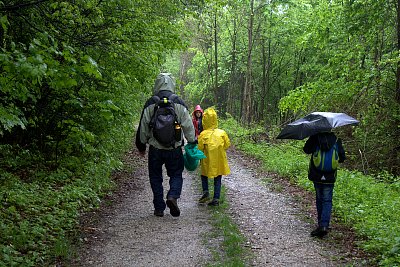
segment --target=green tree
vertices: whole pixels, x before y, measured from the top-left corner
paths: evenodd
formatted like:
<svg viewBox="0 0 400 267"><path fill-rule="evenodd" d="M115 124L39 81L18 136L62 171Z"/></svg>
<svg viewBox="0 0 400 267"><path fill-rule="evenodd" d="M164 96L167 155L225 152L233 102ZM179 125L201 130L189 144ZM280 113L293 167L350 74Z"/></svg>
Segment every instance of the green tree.
<svg viewBox="0 0 400 267"><path fill-rule="evenodd" d="M194 56L191 66L187 89L192 96L197 95L208 99L210 105L217 105L221 98L227 101L226 107L220 104L222 113L228 111L237 119L247 123L285 124L309 112L320 111L345 112L363 121L354 133L349 127L345 134L353 141L349 146L354 155L356 168L387 170L394 173L399 173L399 121L398 56L399 44L398 1L391 0L367 1L316 1L310 0L240 1L225 1L219 11L218 22L218 39L212 38L213 13L204 11L205 16L198 24L203 26L196 29L192 44ZM218 98L212 98L214 84L218 84ZM217 83L214 79L216 64L218 67ZM218 55L212 53L218 45Z"/></svg>
<svg viewBox="0 0 400 267"><path fill-rule="evenodd" d="M0 9L2 28L0 88L2 96L0 108L0 132L2 144L11 144L40 152L50 162L59 163L61 158L66 158L70 155L91 154L101 146L106 151L116 146L109 139L127 138L132 131L118 131L119 126L125 129L132 128L133 117L143 97L150 89L149 83L157 73L165 58L166 52L182 47L184 38L181 33L179 19L183 14L183 9L190 6L190 2L164 1L156 5L147 1L94 1L38 1L34 2L14 1L3 1Z"/></svg>

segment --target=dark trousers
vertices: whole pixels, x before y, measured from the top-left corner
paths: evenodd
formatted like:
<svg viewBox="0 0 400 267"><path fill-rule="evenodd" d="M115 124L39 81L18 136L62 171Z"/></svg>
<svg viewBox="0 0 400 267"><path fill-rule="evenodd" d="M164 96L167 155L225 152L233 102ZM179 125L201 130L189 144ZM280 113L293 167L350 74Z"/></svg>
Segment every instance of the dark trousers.
<svg viewBox="0 0 400 267"><path fill-rule="evenodd" d="M153 194L153 202L155 210L159 210L161 211L165 210L166 206L164 198L163 179L162 170L162 166L165 165L169 178L169 184L170 188L167 194L167 198L170 197L177 199L180 197L182 189L183 181L182 173L184 168L184 162L182 150L180 147L172 150L164 150L155 148L150 145L148 156L148 167L150 182Z"/></svg>
<svg viewBox="0 0 400 267"><path fill-rule="evenodd" d="M213 177L214 183L214 194L213 199L220 199L221 188L222 182L222 176L220 175L214 178ZM209 191L208 186L208 177L201 175L202 185L203 193L204 193Z"/></svg>
<svg viewBox="0 0 400 267"><path fill-rule="evenodd" d="M316 194L316 205L318 216L318 225L321 227L329 227L331 215L332 207L332 203L334 184L328 184L318 183L314 182L314 186Z"/></svg>

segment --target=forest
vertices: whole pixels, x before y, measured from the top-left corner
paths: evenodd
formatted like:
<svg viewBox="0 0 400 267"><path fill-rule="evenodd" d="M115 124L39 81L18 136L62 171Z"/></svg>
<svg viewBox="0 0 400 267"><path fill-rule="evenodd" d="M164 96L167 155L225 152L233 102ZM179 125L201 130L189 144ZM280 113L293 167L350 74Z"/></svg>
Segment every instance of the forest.
<svg viewBox="0 0 400 267"><path fill-rule="evenodd" d="M123 167L121 158L132 146L132 141L144 102L151 95L153 82L159 72L170 72L176 77L179 94L192 109L197 103L204 107L215 106L222 118L246 129L238 137L250 142L261 142L276 147L297 147L290 141L280 141L275 138L284 125L313 111L343 112L361 121L357 127L342 127L338 132L344 141L348 156L345 166L348 170L372 177L374 182L398 196L400 189L400 1L389 0L131 0L2 0L0 4L0 212L0 266L30 266L45 265L57 258L66 257L69 237L82 212L96 208L113 186L110 173ZM397 230L379 240L382 249L378 262L387 266L400 266L400 234Z"/></svg>

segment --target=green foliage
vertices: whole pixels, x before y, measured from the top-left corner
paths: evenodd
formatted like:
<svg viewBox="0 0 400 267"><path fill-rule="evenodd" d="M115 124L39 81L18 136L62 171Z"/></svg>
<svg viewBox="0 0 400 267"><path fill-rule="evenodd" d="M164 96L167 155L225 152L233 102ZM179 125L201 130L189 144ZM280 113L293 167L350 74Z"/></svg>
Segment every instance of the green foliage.
<svg viewBox="0 0 400 267"><path fill-rule="evenodd" d="M381 174L385 181L390 181L390 183L377 181L376 177L365 175L357 171L352 171L339 167L337 180L334 193L334 213L345 224L352 227L361 238L359 242L360 247L367 251L375 253L380 256L376 260L381 266L398 266L400 262L399 240L400 232L398 225L400 213L396 211L399 204L400 180L386 173ZM312 182L308 180L307 175L309 156L302 153L303 141L281 142L277 144L271 144L264 142L250 142L248 137L234 133L246 131L237 126L237 130L230 133L230 137L236 142L240 140L237 147L250 155L257 157L262 163L265 170L277 173L289 179L307 190L313 191Z"/></svg>
<svg viewBox="0 0 400 267"><path fill-rule="evenodd" d="M400 158L398 149L399 145L399 119L400 115L399 102L396 98L396 86L393 82L397 79L395 70L398 64L398 53L396 43L394 22L397 15L396 5L392 5L387 1L349 1L344 4L340 1L315 3L307 9L310 13L306 20L306 32L296 34L313 54L308 54L301 66L301 70L309 79L303 84L290 91L280 100L279 107L283 114L296 114L300 116L311 111L321 111L344 112L360 119L361 123L356 131L355 138L358 147L353 148L362 153L367 166L355 166L360 170L373 172L373 170L385 171L399 175ZM299 6L291 8L296 10Z"/></svg>
<svg viewBox="0 0 400 267"><path fill-rule="evenodd" d="M355 143L351 148L353 153L361 151L364 165L353 162L359 170L371 172L375 170L388 172L396 175L400 173L399 130L400 113L396 71L399 62L396 31L397 3L383 0L351 1L320 1L302 0L300 1L281 1L255 2L255 11L249 16L249 1L208 1L206 5L207 9L196 17L187 20L187 25L193 32L191 45L187 52L195 56L184 65L190 66L187 72L188 83L185 89L190 102L217 106L223 113L228 112L235 118L240 118L246 107L242 107L244 88L247 73L248 52L251 51L251 82L252 86L251 99L251 121L280 125L313 111L345 112L359 119L361 123L355 134L348 130L347 136L354 137ZM250 16L254 23L252 44L248 44ZM215 66L218 66L218 81L215 81L216 75ZM214 7L222 4L223 8L216 11Z"/></svg>
<svg viewBox="0 0 400 267"><path fill-rule="evenodd" d="M246 266L246 263L244 261L245 251L243 248L244 238L237 227L226 214L218 212L213 212L213 218L215 227L221 231L224 238L223 244L222 245L224 249L224 256L218 255L217 261L221 263L222 266Z"/></svg>
<svg viewBox="0 0 400 267"><path fill-rule="evenodd" d="M400 218L398 213L395 208L399 202L398 197L399 191L387 183L377 182L374 177L363 175L357 172L343 171L339 173L340 180L335 189L335 202L337 202L337 212L345 222L350 223L359 234L369 239L360 245L368 251L377 252L382 256L382 265L389 266L400 263L400 251L396 250L398 246L398 240L399 232L397 223Z"/></svg>
<svg viewBox="0 0 400 267"><path fill-rule="evenodd" d="M185 93L193 103L199 103L201 104L208 101L212 100L213 96L209 88L210 82L208 79L208 74L204 72L207 68L206 63L204 60L205 55L201 50L193 48L194 49L188 50L195 55L194 56L191 63L192 65L188 72L188 78L190 82L185 86Z"/></svg>
<svg viewBox="0 0 400 267"><path fill-rule="evenodd" d="M241 143L243 142L243 138L248 138L254 140L253 137L256 137L266 135L266 133L265 129L264 129L258 125L252 125L252 127L246 128L242 127L238 121L233 118L230 113L226 113L224 117L220 115L219 124L219 128L223 129L226 131L230 138L232 143ZM224 119L221 118L226 118Z"/></svg>
<svg viewBox="0 0 400 267"><path fill-rule="evenodd" d="M3 96L0 102L0 134L5 143L13 141L23 146L35 145L39 152L46 154L46 159L59 164L64 156L90 156L98 150L107 150L108 140L121 135L126 138L126 132L111 129L132 127L134 113L138 111L145 92L152 90L148 83L153 80L167 50L179 48L183 45L179 28L172 24L181 11L180 7L173 4L169 1L163 1L164 8L169 8L168 14L151 3L144 1L78 1L72 2L42 3L52 15L40 13L42 7L35 3L24 6L19 14L2 17L4 25L11 24L13 31L8 31L5 36L6 43L0 53L0 59L2 67L0 74L0 89ZM36 19L30 20L30 24L18 23L25 20L29 13L37 14ZM158 42L147 42L156 38ZM10 3L4 2L5 7Z"/></svg>
<svg viewBox="0 0 400 267"><path fill-rule="evenodd" d="M80 212L97 207L100 202L100 196L109 190L112 185L109 179L109 172L116 167L105 164L96 164L88 162L81 169L84 175L79 170L75 173L61 169L50 174L42 172L37 179L31 182L24 182L14 175L7 173L3 173L0 178L1 183L0 191L2 206L0 213L0 233L1 237L0 248L3 256L0 260L0 266L26 266L49 265L53 256L65 256L68 250L67 239L68 235L75 230Z"/></svg>
<svg viewBox="0 0 400 267"><path fill-rule="evenodd" d="M79 214L83 211L97 207L102 196L114 186L109 176L112 171L121 167L120 158L131 146L135 125L140 116L140 111L148 94L152 92L152 84L167 54L186 45L185 35L179 20L183 14L199 7L194 1L178 1L164 0L156 2L140 0L104 1L99 0L57 1L1 1L0 12L0 159L0 238L0 266L50 266L56 258L68 256L69 237L75 230Z"/></svg>

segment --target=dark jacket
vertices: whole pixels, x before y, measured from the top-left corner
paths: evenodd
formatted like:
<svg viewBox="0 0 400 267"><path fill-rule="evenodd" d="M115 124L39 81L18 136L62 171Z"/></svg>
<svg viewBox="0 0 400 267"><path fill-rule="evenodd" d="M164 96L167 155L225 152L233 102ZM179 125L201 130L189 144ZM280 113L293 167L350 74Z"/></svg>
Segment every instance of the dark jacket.
<svg viewBox="0 0 400 267"><path fill-rule="evenodd" d="M166 147L158 142L154 137L149 125L152 116L154 112L154 107L156 102L152 96L146 102L143 109L138 129L136 135L136 140L135 144L139 151L146 151L146 143L158 149L170 150L183 145L181 141L177 142L174 147ZM183 134L189 143L195 142L195 130L188 110L186 105L182 99L178 97L174 102L174 108L182 129ZM159 96L160 98L167 97L174 93L175 87L175 83L170 74L166 73L161 73L156 79L154 87L154 94Z"/></svg>
<svg viewBox="0 0 400 267"><path fill-rule="evenodd" d="M343 148L341 139L337 138L335 134L331 132L321 133L311 136L306 142L303 148L303 151L308 154L312 154L317 150L317 145L324 151L328 150L336 143L338 144L338 148L339 162L342 163L346 158L344 148ZM312 181L323 183L334 183L336 180L337 170L330 172L322 172L317 169L314 164L311 155L308 173L308 178ZM326 180L320 180L324 176Z"/></svg>

